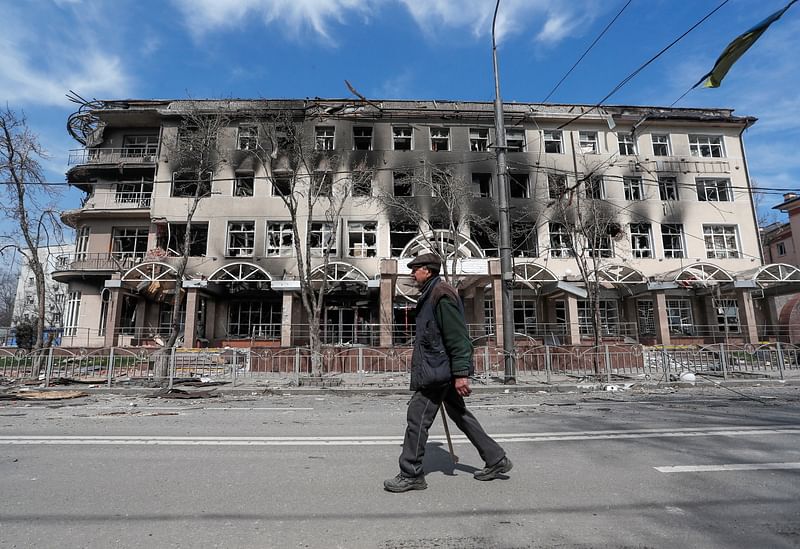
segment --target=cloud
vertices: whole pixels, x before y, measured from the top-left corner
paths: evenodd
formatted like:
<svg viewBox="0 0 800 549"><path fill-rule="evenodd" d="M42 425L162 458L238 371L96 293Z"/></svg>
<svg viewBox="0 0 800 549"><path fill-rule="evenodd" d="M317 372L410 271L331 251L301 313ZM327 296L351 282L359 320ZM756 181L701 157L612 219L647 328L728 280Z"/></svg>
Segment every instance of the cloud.
<svg viewBox="0 0 800 549"><path fill-rule="evenodd" d="M37 13L35 22L26 20L19 13L5 7L0 13L5 22L3 34L0 38L0 87L3 91L3 99L12 104L23 106L39 105L64 106L70 104L64 95L72 88L85 96L120 96L129 92L130 78L126 75L121 59L93 44L78 30L80 25L74 16L68 12L52 13Z"/></svg>
<svg viewBox="0 0 800 549"><path fill-rule="evenodd" d="M314 33L328 40L333 41L329 30L331 23L344 23L346 15L353 14L365 17L369 15L374 5L380 4L382 0L231 0L223 2L216 0L172 0L185 19L185 23L191 34L200 40L206 33L219 29L231 29L250 22L253 17L260 18L266 26L276 22L290 34L298 35L308 28Z"/></svg>

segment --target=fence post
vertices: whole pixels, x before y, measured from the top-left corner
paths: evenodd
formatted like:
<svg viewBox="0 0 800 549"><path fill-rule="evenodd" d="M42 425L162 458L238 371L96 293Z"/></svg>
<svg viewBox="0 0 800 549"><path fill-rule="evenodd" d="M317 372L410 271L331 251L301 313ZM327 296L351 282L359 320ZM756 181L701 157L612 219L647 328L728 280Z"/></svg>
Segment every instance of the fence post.
<svg viewBox="0 0 800 549"><path fill-rule="evenodd" d="M484 383L488 383L491 377L490 375L491 365L488 343L484 348Z"/></svg>
<svg viewBox="0 0 800 549"><path fill-rule="evenodd" d="M608 347L608 344L605 344L604 347L605 362L607 375L607 381L610 385L611 381L611 372L610 355Z"/></svg>
<svg viewBox="0 0 800 549"><path fill-rule="evenodd" d="M358 351L358 358L357 362L358 370L358 375L359 385L363 385L364 381L364 377L363 352L363 348L359 346Z"/></svg>
<svg viewBox="0 0 800 549"><path fill-rule="evenodd" d="M169 378L168 389L171 390L173 389L173 384L175 372L175 358L176 348L172 347L170 350L169 361Z"/></svg>
<svg viewBox="0 0 800 549"><path fill-rule="evenodd" d="M785 365L783 351L779 340L776 344L778 363L780 379L783 380L784 378L784 371Z"/></svg>
<svg viewBox="0 0 800 549"><path fill-rule="evenodd" d="M300 375L300 348L296 346L295 351L295 359L294 363L295 377L295 385L299 387Z"/></svg>
<svg viewBox="0 0 800 549"><path fill-rule="evenodd" d="M725 345L724 343L720 343L720 351L721 365L723 373L723 379L727 381L727 359Z"/></svg>
<svg viewBox="0 0 800 549"><path fill-rule="evenodd" d="M550 347L549 345L545 345L545 360L546 378L546 382L549 384L551 381L551 371L552 369Z"/></svg>
<svg viewBox="0 0 800 549"><path fill-rule="evenodd" d="M232 370L232 386L236 387L238 375L238 365L239 355L238 351L235 347L231 349L233 353L231 364Z"/></svg>
<svg viewBox="0 0 800 549"><path fill-rule="evenodd" d="M51 345L48 350L48 355L46 367L45 382L44 386L49 387L50 378L52 374L53 362L53 348Z"/></svg>
<svg viewBox="0 0 800 549"><path fill-rule="evenodd" d="M661 348L662 358L662 364L664 372L664 382L670 382L669 371L669 355L666 349L666 346L662 344Z"/></svg>
<svg viewBox="0 0 800 549"><path fill-rule="evenodd" d="M112 382L114 369L114 348L113 345L110 349L109 358L109 362L107 370L107 385L109 388L112 386Z"/></svg>

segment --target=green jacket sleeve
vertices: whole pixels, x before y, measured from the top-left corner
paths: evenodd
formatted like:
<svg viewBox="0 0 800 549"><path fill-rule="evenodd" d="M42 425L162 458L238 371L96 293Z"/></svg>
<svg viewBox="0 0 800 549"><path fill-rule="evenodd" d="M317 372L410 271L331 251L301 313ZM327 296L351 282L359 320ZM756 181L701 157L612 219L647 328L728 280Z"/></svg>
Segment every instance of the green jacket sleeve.
<svg viewBox="0 0 800 549"><path fill-rule="evenodd" d="M442 336L443 342L451 363L451 372L454 377L468 377L472 360L473 348L464 319L457 305L448 296L440 298L436 308L436 315Z"/></svg>

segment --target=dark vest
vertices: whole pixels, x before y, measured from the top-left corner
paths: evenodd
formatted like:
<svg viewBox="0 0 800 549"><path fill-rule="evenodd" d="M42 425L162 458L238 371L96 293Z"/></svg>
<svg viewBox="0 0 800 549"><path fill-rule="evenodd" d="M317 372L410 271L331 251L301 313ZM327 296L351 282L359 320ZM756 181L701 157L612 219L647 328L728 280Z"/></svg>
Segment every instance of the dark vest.
<svg viewBox="0 0 800 549"><path fill-rule="evenodd" d="M416 332L412 357L410 390L415 390L444 384L452 379L450 361L444 345L440 328L436 319L435 310L440 299L446 295L455 301L463 312L463 307L455 289L437 276L426 285L416 305Z"/></svg>

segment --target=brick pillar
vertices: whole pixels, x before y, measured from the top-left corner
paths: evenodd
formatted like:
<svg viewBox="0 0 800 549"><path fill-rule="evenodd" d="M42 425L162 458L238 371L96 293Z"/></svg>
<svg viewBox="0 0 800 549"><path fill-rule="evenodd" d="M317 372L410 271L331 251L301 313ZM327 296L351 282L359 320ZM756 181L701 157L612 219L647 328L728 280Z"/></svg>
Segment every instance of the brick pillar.
<svg viewBox="0 0 800 549"><path fill-rule="evenodd" d="M192 348L196 347L196 321L197 315L198 293L197 288L188 288L187 290L186 303L186 310L184 322L184 340L183 347L188 348Z"/></svg>
<svg viewBox="0 0 800 549"><path fill-rule="evenodd" d="M666 294L662 291L657 291L652 294L653 299L654 315L656 334L656 342L662 345L671 345L671 337L669 329L666 305Z"/></svg>
<svg viewBox="0 0 800 549"><path fill-rule="evenodd" d="M566 307L567 335L569 345L580 345L581 341L580 328L578 318L578 311L577 298L571 294L566 294L565 297Z"/></svg>
<svg viewBox="0 0 800 549"><path fill-rule="evenodd" d="M117 331L119 327L121 315L123 294L121 288L108 288L111 296L108 307L105 330L104 343L104 347L114 347L117 343Z"/></svg>
<svg viewBox="0 0 800 549"><path fill-rule="evenodd" d="M739 320L742 332L746 342L754 344L758 343L758 335L756 318L752 296L748 290L744 289L740 289L736 291Z"/></svg>

